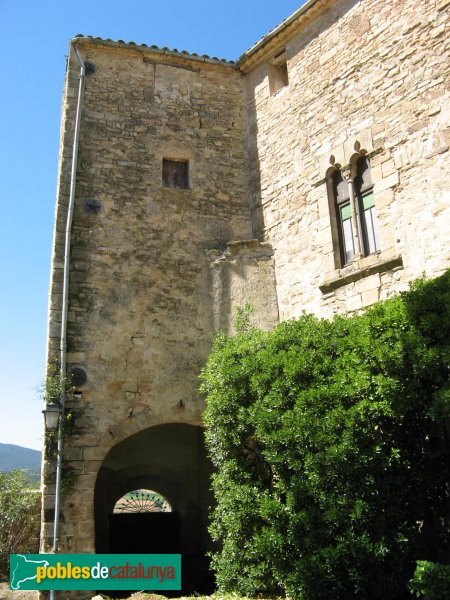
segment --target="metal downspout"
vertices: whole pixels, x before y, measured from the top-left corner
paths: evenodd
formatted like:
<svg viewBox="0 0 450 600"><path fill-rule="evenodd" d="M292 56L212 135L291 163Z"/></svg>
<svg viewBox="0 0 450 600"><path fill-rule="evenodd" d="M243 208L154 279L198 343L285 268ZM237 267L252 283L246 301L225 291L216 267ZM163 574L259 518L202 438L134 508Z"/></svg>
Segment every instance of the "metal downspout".
<svg viewBox="0 0 450 600"><path fill-rule="evenodd" d="M74 133L69 200L65 236L65 242L63 276L62 313L60 344L60 356L61 400L60 417L58 432L58 440L56 474L54 523L52 552L57 553L59 545L60 500L63 444L63 431L65 403L66 350L67 322L69 298L69 276L71 235L76 185L76 176L81 117L81 108L84 90L86 70L85 64L81 58L76 47L72 46L77 59L80 65L80 74ZM50 594L51 600L55 597L53 589Z"/></svg>

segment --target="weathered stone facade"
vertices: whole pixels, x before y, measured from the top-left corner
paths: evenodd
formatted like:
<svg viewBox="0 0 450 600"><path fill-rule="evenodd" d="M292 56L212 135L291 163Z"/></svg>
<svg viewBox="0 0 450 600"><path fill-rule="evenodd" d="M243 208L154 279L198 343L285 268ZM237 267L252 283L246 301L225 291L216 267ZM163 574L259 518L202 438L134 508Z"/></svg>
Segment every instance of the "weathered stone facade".
<svg viewBox="0 0 450 600"><path fill-rule="evenodd" d="M61 551L95 552L95 486L101 467L110 469L106 482L122 477L121 492L129 481L157 481L150 474L152 461L132 453L126 464L112 461L114 447L147 431L149 453L155 428L169 424L201 426L202 401L198 392L198 374L211 348L211 334L221 329L232 331L237 307L252 304L254 323L265 329L305 311L327 317L360 309L398 292L423 273L436 277L450 264L449 129L449 0L311 0L242 57L237 64L136 45L85 38L73 40L84 60L96 67L87 79L83 97L70 273L67 359L70 366L84 369L88 379L70 405L75 417L73 434L66 441L65 456L76 475L72 493L63 500ZM339 169L346 170L361 156L369 157L381 247L373 254L356 253L352 262L341 264L331 177ZM49 361L59 354L62 266L79 69L71 50L64 94L59 180L50 302ZM162 159L188 162L188 189L166 187L162 180ZM45 468L43 549L47 548L51 531L53 492L51 462ZM178 503L182 520L205 522L206 500L198 500L195 510ZM161 481L170 491L186 466L173 465L172 484ZM184 494L182 485L175 494L174 505ZM198 476L192 458L192 477Z"/></svg>
<svg viewBox="0 0 450 600"><path fill-rule="evenodd" d="M77 189L72 235L67 359L70 366L83 368L88 376L80 397L73 404L76 432L67 443L65 454L76 474L75 491L80 491L79 501L65 505L64 548L84 552L94 551L93 505L95 480L102 462L111 448L138 431L166 423L201 424L202 405L198 392L198 374L210 350L214 310L210 301L208 250L224 250L229 240L250 238L252 231L247 199L245 116L242 110L243 82L239 72L229 65L168 56L163 53L138 51L132 48L81 40L77 43L86 60L95 65L95 73L85 80L78 162ZM68 68L64 108L60 185L50 311L50 356L59 346L62 256L72 148L72 125L77 97L78 63L72 54ZM162 157L189 160L189 189L175 189L161 186Z"/></svg>
<svg viewBox="0 0 450 600"><path fill-rule="evenodd" d="M247 112L249 123L249 158L252 171L251 191L255 234L273 245L280 316L284 319L297 316L304 310L324 316L356 310L396 293L424 272L431 276L440 274L449 264L448 224L450 220L449 175L449 32L448 2L410 1L348 0L331 4L323 14L305 22L296 35L289 35L289 29L265 46L257 60L241 65L246 74ZM326 176L331 164L349 165L358 141L361 151L372 154L371 163L376 208L380 224L381 252L340 269L336 259L336 244L333 240ZM286 50L289 84L270 96L270 60L281 48Z"/></svg>

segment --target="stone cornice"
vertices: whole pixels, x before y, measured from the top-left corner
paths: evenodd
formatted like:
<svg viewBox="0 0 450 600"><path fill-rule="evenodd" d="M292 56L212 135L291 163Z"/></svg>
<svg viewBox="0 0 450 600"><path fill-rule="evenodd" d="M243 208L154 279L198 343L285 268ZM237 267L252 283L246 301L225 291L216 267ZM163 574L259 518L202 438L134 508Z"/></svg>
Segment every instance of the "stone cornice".
<svg viewBox="0 0 450 600"><path fill-rule="evenodd" d="M337 0L309 0L279 25L260 40L240 57L236 64L243 73L247 73L256 67L260 63L265 61L270 57L282 46L308 24L334 4Z"/></svg>
<svg viewBox="0 0 450 600"><path fill-rule="evenodd" d="M156 46L148 46L145 44L137 44L133 42L128 42L108 40L96 37L79 35L71 40L71 45L74 44L81 48L98 47L113 51L118 50L130 51L140 55L144 55L149 58L154 57L155 61L173 62L176 64L192 64L197 66L197 68L203 64L222 67L228 69L239 70L235 62L204 55L191 54L186 51L171 50L167 48L160 48Z"/></svg>

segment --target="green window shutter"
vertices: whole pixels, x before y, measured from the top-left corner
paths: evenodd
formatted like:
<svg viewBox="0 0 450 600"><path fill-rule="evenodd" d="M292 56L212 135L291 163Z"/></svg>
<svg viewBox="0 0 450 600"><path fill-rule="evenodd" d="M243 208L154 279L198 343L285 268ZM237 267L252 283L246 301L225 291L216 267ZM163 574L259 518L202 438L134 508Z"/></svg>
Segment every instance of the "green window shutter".
<svg viewBox="0 0 450 600"><path fill-rule="evenodd" d="M350 218L351 218L351 207L349 203L341 208L341 217L342 221L344 221Z"/></svg>
<svg viewBox="0 0 450 600"><path fill-rule="evenodd" d="M363 197L363 204L364 210L370 209L371 208L375 206L374 197L374 196L372 192Z"/></svg>

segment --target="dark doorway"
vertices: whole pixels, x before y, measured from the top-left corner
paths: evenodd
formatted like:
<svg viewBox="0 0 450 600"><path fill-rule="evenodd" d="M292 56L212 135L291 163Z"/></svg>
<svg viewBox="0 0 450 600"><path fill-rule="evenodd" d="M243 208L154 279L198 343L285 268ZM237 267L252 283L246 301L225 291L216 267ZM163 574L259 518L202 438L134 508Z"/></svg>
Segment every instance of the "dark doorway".
<svg viewBox="0 0 450 600"><path fill-rule="evenodd" d="M213 502L210 486L212 467L205 450L202 427L178 423L155 426L140 432L121 442L110 450L98 473L95 490L96 553L147 553L181 553L182 565L182 595L197 593L208 594L214 592L214 580L209 568L208 551L212 549L212 543L207 529L209 509ZM135 495L139 490L144 494L155 494L165 499L166 505L162 512L139 512L135 513L117 512L118 500ZM172 594L166 591L163 595L180 596L180 591Z"/></svg>
<svg viewBox="0 0 450 600"><path fill-rule="evenodd" d="M109 552L116 554L161 554L180 553L180 528L179 515L172 512L160 512L156 513L110 514L108 518L109 522Z"/></svg>

